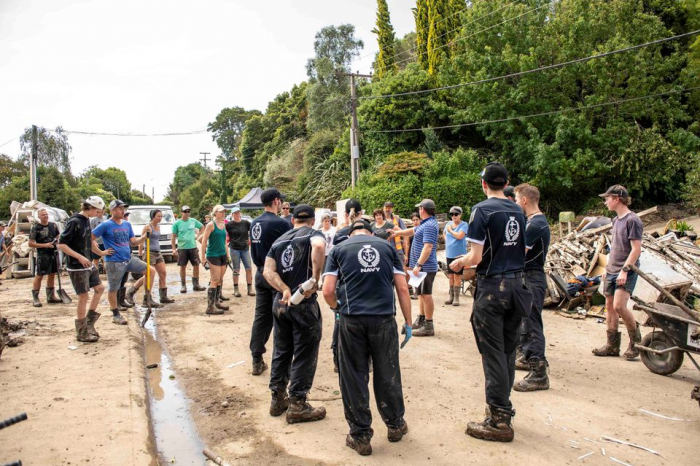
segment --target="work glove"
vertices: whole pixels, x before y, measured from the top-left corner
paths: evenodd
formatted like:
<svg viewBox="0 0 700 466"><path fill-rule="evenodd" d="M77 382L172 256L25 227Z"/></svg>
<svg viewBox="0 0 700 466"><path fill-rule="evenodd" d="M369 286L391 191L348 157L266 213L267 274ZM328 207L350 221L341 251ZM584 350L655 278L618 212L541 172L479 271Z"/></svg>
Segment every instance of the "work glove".
<svg viewBox="0 0 700 466"><path fill-rule="evenodd" d="M405 335L405 337L400 346L401 349L405 348L404 347L412 337L412 328L410 324L406 323L405 322L402 328L401 334Z"/></svg>

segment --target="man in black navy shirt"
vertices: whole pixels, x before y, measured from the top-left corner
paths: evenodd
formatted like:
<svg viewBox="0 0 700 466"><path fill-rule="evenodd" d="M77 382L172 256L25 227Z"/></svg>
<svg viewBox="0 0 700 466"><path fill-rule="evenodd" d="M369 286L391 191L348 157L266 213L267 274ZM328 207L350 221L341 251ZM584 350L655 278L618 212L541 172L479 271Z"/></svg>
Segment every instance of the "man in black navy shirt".
<svg viewBox="0 0 700 466"><path fill-rule="evenodd" d="M271 366L271 377L269 386L272 392L270 415L278 416L287 411L286 418L288 423L317 421L323 419L327 413L324 407L314 408L306 401L307 392L311 389L317 366L318 353L322 332L322 317L316 297L317 285L320 280L325 258L326 239L320 231L313 229L315 214L312 206L300 204L293 211L294 229L284 234L274 243L267 256L264 271L264 278L276 291L273 308L274 324L274 348ZM291 302L292 294L309 281L311 286L303 292L303 298L297 305Z"/></svg>
<svg viewBox="0 0 700 466"><path fill-rule="evenodd" d="M471 320L484 370L487 406L487 417L482 423L470 422L466 432L470 436L485 440L511 442L514 436L511 422L514 411L509 397L514 380L514 363L521 319L529 314L532 303L532 293L525 287L523 270L525 266L525 217L520 207L505 197L503 190L508 181L508 172L501 163L493 162L487 165L482 173L482 188L488 199L473 206L467 239L471 244L471 251L465 256L452 262L450 266L455 271L476 265L477 283Z"/></svg>
<svg viewBox="0 0 700 466"><path fill-rule="evenodd" d="M256 299L255 315L251 335L250 348L252 355L252 375L259 375L268 368L262 356L266 351L265 346L269 338L273 325L272 309L274 296L276 292L267 282L263 275L266 257L273 243L281 236L292 228L291 224L286 220L278 216L282 202L281 193L275 188L269 188L260 193L265 212L251 223L250 233L251 243L251 258L257 269L255 277Z"/></svg>
<svg viewBox="0 0 700 466"><path fill-rule="evenodd" d="M529 318L524 318L521 335L521 341L523 356L529 367L529 372L524 379L515 384L514 391L526 391L545 390L549 388L549 382L547 373L548 365L545 356L545 340L543 329L542 311L545 294L547 287L544 267L550 241L550 229L545 215L541 212L538 204L540 196L539 190L534 186L524 183L515 188L516 202L523 210L527 219L525 234L526 246L526 260L524 269L526 286L533 294L533 300Z"/></svg>
<svg viewBox="0 0 700 466"><path fill-rule="evenodd" d="M369 357L373 360L374 393L381 416L388 428L388 441L395 442L400 441L409 429L403 417L405 411L399 362L399 350L394 293L395 287L404 319L403 330L411 336L411 303L402 262L396 250L391 243L371 235L371 226L365 220L357 220L352 224L350 238L332 250L329 255L324 274L323 295L329 306L341 315L340 320L339 356L340 384L346 419L350 427L350 432L346 438L346 445L354 449L361 455L368 455L373 452L370 443L373 433L371 426L372 417L369 405Z"/></svg>

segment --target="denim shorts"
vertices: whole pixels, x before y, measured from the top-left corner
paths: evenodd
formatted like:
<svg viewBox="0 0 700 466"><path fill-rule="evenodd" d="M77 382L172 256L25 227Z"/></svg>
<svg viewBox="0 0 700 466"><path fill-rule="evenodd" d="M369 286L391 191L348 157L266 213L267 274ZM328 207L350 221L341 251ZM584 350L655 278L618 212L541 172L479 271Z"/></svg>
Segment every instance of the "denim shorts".
<svg viewBox="0 0 700 466"><path fill-rule="evenodd" d="M230 254L234 271L240 271L240 262L242 262L245 270L251 270L251 260L250 253L249 249L241 250L230 249Z"/></svg>
<svg viewBox="0 0 700 466"><path fill-rule="evenodd" d="M111 261L106 262L105 267L108 279L108 292L117 292L121 287L122 280L127 273L137 273L141 274L145 272L147 267L146 263L136 257L132 256L130 260L117 262Z"/></svg>
<svg viewBox="0 0 700 466"><path fill-rule="evenodd" d="M616 282L619 274L613 274L607 273L605 278L604 291L604 296L613 296L615 292L619 287ZM630 271L627 275L627 279L623 289L627 291L631 296L634 289L637 281L638 275L634 272Z"/></svg>

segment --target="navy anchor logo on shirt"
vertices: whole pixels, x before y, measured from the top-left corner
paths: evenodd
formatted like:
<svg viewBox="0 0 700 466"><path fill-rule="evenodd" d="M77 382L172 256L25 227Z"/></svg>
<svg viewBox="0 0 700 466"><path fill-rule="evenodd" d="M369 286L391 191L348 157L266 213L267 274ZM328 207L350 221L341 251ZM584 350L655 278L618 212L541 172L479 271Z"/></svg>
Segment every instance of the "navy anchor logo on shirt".
<svg viewBox="0 0 700 466"><path fill-rule="evenodd" d="M291 244L282 252L281 262L284 272L288 271L292 266L294 259L294 250Z"/></svg>
<svg viewBox="0 0 700 466"><path fill-rule="evenodd" d="M506 226L505 236L506 242L504 245L508 246L514 244L519 237L520 229L520 225L516 220L514 216L510 216Z"/></svg>
<svg viewBox="0 0 700 466"><path fill-rule="evenodd" d="M257 223L253 226L251 234L253 240L259 240L261 236L262 228L260 223Z"/></svg>
<svg viewBox="0 0 700 466"><path fill-rule="evenodd" d="M380 260L380 256L377 250L370 245L364 245L362 249L358 253L358 259L361 265L364 267L360 272L370 272L378 270L377 266Z"/></svg>

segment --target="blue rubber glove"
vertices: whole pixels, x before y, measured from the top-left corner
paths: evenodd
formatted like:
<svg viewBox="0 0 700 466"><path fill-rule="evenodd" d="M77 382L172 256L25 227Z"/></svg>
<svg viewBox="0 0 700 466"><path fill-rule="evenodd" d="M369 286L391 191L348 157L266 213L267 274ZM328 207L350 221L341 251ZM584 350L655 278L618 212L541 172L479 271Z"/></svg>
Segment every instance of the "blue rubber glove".
<svg viewBox="0 0 700 466"><path fill-rule="evenodd" d="M405 334L405 337L403 341L400 346L401 349L405 348L404 347L412 337L412 326L407 323L405 323L402 328L402 334Z"/></svg>

